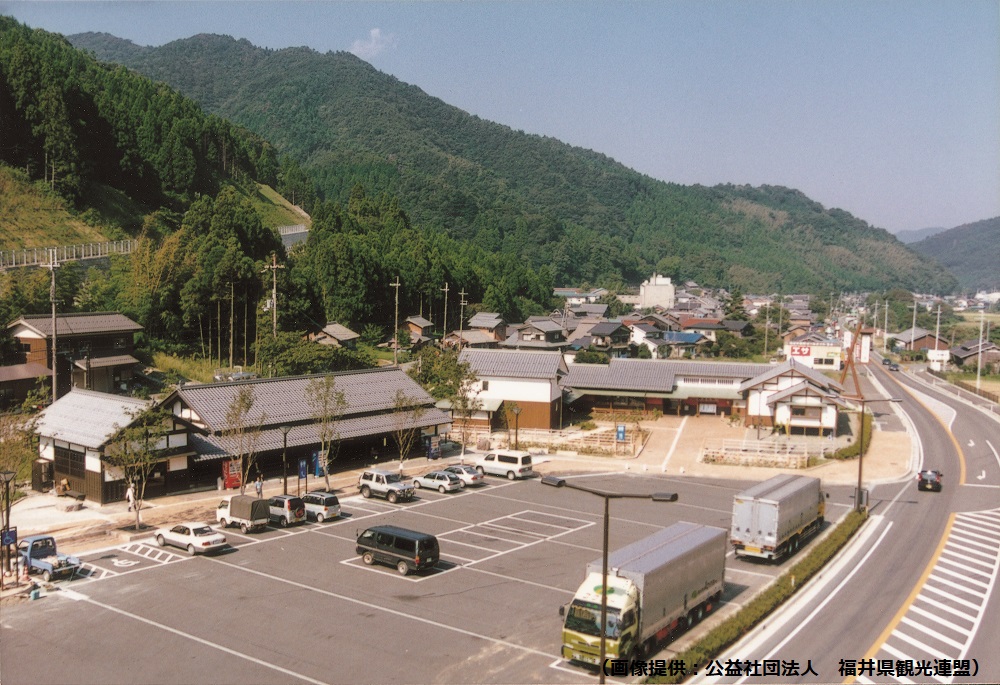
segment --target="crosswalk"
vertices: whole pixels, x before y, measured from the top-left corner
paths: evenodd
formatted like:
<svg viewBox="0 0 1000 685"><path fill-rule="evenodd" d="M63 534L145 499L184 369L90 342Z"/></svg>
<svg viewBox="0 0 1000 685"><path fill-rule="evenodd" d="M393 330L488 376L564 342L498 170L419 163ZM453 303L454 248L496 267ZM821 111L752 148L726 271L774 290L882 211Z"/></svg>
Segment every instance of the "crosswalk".
<svg viewBox="0 0 1000 685"><path fill-rule="evenodd" d="M859 683L899 682L904 683L933 681L947 684L974 674L976 668L975 655L969 655L969 647L983 619L987 604L994 589L1000 562L1000 509L956 514L946 543L933 569L910 607L879 650L868 672L856 678Z"/></svg>

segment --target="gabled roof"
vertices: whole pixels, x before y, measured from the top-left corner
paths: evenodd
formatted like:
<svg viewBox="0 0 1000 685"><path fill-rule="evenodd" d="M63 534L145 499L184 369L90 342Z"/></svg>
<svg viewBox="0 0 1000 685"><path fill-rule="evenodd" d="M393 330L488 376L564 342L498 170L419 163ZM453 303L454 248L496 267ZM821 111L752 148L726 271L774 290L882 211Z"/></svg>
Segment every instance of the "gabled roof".
<svg viewBox="0 0 1000 685"><path fill-rule="evenodd" d="M530 317L524 324L521 330L528 327L534 328L539 331L545 333L562 331L563 329L561 324L547 317Z"/></svg>
<svg viewBox="0 0 1000 685"><path fill-rule="evenodd" d="M794 338L789 342L793 344L811 344L833 346L841 346L841 341L835 338L831 338L821 331L813 331Z"/></svg>
<svg viewBox="0 0 1000 685"><path fill-rule="evenodd" d="M405 320L407 323L411 323L421 328L432 327L434 323L418 315L414 316L410 316Z"/></svg>
<svg viewBox="0 0 1000 685"><path fill-rule="evenodd" d="M479 312L472 316L468 323L469 327L474 328L483 328L492 329L504 323L502 317L497 313Z"/></svg>
<svg viewBox="0 0 1000 685"><path fill-rule="evenodd" d="M907 329L897 334L889 334L888 337L908 343L911 343L915 340L924 337L931 332L927 330L918 327Z"/></svg>
<svg viewBox="0 0 1000 685"><path fill-rule="evenodd" d="M562 355L556 351L525 351L476 349L466 348L459 354L459 361L469 363L471 369L480 379L497 378L532 379L543 379L554 380L569 373Z"/></svg>
<svg viewBox="0 0 1000 685"><path fill-rule="evenodd" d="M603 317L606 313L608 309L608 305L605 304L587 303L586 304L574 305L569 308L571 312L578 316L592 316Z"/></svg>
<svg viewBox="0 0 1000 685"><path fill-rule="evenodd" d="M334 322L328 322L321 332L336 340L343 342L360 338L360 335L340 323Z"/></svg>
<svg viewBox="0 0 1000 685"><path fill-rule="evenodd" d="M589 329L589 335L593 337L600 337L609 336L617 332L625 327L620 322L614 321L603 321L597 323Z"/></svg>
<svg viewBox="0 0 1000 685"><path fill-rule="evenodd" d="M772 405L797 395L813 395L844 408L848 407L849 403L842 399L838 396L817 387L809 382L805 380L797 384L778 392L774 393L768 397L765 404Z"/></svg>
<svg viewBox="0 0 1000 685"><path fill-rule="evenodd" d="M36 424L35 432L42 437L48 437L93 449L101 449L120 429L129 425L135 415L151 405L151 401L74 388L70 392L62 396L40 414Z"/></svg>
<svg viewBox="0 0 1000 685"><path fill-rule="evenodd" d="M315 411L310 402L307 389L312 381L323 378L323 374L219 383L183 385L164 401L166 405L179 397L206 426L210 432L223 431L227 425L226 416L235 397L242 388L251 388L255 401L248 423L270 427L314 421ZM347 408L343 417L393 411L397 391L401 391L420 405L433 406L433 399L412 379L398 367L382 368L340 372L333 374L335 392L343 392Z"/></svg>
<svg viewBox="0 0 1000 685"><path fill-rule="evenodd" d="M809 380L815 385L826 390L842 391L843 389L841 385L821 373L798 362L792 358L782 364L772 367L768 370L744 382L741 386L740 391L744 391L758 386L785 374L793 374L802 376Z"/></svg>
<svg viewBox="0 0 1000 685"><path fill-rule="evenodd" d="M490 333L480 330L466 330L462 331L453 331L447 336L447 340L457 342L460 338L463 345L468 344L472 345L481 344L498 343L497 339Z"/></svg>
<svg viewBox="0 0 1000 685"><path fill-rule="evenodd" d="M142 331L143 327L122 314L115 312L100 312L96 313L77 313L56 315L56 332L58 337L69 336L77 336L110 333L121 333ZM22 326L47 339L53 335L52 319L50 315L25 315L8 325L9 330Z"/></svg>
<svg viewBox="0 0 1000 685"><path fill-rule="evenodd" d="M640 331L646 334L654 333L658 333L661 331L657 327L647 323L641 322L631 323L630 328Z"/></svg>

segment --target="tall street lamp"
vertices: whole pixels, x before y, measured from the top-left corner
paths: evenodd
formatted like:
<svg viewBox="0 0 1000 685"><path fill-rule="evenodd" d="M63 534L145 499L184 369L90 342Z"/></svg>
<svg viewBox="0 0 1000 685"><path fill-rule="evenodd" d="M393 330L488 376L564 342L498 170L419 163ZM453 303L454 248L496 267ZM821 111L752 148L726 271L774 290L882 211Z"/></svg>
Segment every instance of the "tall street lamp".
<svg viewBox="0 0 1000 685"><path fill-rule="evenodd" d="M604 498L602 564L601 616L599 629L600 633L599 683L605 683L605 671L607 628L607 600L608 578L609 536L609 503L611 499L647 499L657 502L676 502L678 498L678 493L656 493L648 494L611 492L591 488L570 482L564 478L553 476L544 476L541 480L542 484L560 488L565 487L589 493Z"/></svg>
<svg viewBox="0 0 1000 685"><path fill-rule="evenodd" d="M283 471L283 495L287 495L287 482L288 478L287 471L287 436L292 427L288 425L281 425L280 429L283 435L283 449L282 453Z"/></svg>
<svg viewBox="0 0 1000 685"><path fill-rule="evenodd" d="M3 531L4 544L3 547L4 556L3 565L3 570L7 572L11 571L10 556L10 547L7 543L7 535L10 530L10 510L11 506L10 489L10 484L16 476L15 471L5 470L0 473L0 478L4 485L4 497L5 509Z"/></svg>
<svg viewBox="0 0 1000 685"><path fill-rule="evenodd" d="M864 433L866 405L868 403L888 402L891 403L900 403L902 400L898 398L893 398L866 400L862 394L857 397L850 399L860 400L861 404L861 410L859 434L859 450L858 481L855 496L855 509L859 512L863 511L862 497L863 491L862 485L863 465L863 459L865 450Z"/></svg>

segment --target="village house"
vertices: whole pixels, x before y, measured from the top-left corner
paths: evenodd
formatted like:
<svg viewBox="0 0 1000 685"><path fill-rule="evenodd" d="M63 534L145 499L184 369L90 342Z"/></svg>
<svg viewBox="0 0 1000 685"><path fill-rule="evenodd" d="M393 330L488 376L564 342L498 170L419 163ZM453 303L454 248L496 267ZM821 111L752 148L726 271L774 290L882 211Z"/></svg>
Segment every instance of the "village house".
<svg viewBox="0 0 1000 685"><path fill-rule="evenodd" d="M561 382L569 371L561 353L553 351L528 351L463 349L459 356L460 362L468 363L477 380L471 391L483 407L470 423L487 424L494 428L511 421L506 414L516 406L520 410L516 420L520 428L557 429L561 427L563 406Z"/></svg>
<svg viewBox="0 0 1000 685"><path fill-rule="evenodd" d="M357 342L360 338L359 334L336 322L328 322L319 333L309 335L309 339L321 344L336 347L340 347L348 349L355 349Z"/></svg>
<svg viewBox="0 0 1000 685"><path fill-rule="evenodd" d="M56 350L57 397L76 387L110 393L126 392L138 361L134 356L134 335L143 328L123 314L111 312L62 314L55 316L55 328L50 315L24 315L8 325L11 336L20 347L22 364L34 364L43 366L51 371L53 360L52 348L55 341ZM24 380L23 374L36 371L37 366L20 373L18 380Z"/></svg>

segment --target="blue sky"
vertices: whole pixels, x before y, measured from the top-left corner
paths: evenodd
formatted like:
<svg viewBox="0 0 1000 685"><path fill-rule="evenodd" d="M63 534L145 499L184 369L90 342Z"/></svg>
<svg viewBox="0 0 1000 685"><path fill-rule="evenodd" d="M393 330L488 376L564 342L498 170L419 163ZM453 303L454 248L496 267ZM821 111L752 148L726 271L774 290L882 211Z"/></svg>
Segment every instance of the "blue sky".
<svg viewBox="0 0 1000 685"><path fill-rule="evenodd" d="M825 206L842 208L874 225L894 231L930 227L951 227L1000 215L1000 0L923 1L819 0L804 1L652 0L637 2L558 1L374 2L278 2L0 1L0 12L34 27L65 34L99 30L149 46L201 33L226 34L274 49L306 45L320 52L350 50L381 70L484 119L602 152L651 177L683 184L774 184L797 188Z"/></svg>

